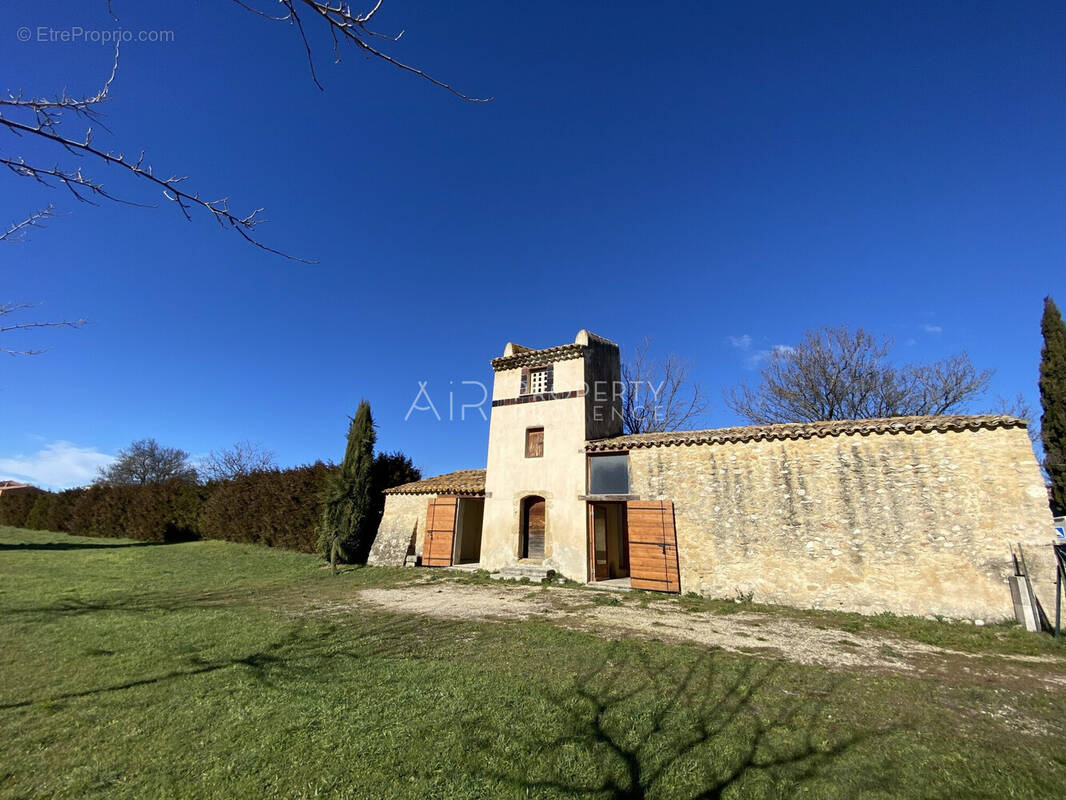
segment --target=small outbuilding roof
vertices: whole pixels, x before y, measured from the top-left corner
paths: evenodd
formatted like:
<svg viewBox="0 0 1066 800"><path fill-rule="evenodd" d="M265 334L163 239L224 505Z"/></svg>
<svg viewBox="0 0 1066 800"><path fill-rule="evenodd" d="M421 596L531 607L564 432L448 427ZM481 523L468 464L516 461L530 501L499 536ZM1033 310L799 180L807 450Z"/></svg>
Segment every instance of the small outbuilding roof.
<svg viewBox="0 0 1066 800"><path fill-rule="evenodd" d="M486 469L467 469L452 472L401 485L385 490L385 494L445 494L484 495Z"/></svg>
<svg viewBox="0 0 1066 800"><path fill-rule="evenodd" d="M951 415L947 416L919 416L804 423L786 423L688 431L634 434L589 441L586 446L588 453L674 445L715 444L760 441L807 439L828 436L960 431L1001 428L1026 428L1026 421L1007 415Z"/></svg>

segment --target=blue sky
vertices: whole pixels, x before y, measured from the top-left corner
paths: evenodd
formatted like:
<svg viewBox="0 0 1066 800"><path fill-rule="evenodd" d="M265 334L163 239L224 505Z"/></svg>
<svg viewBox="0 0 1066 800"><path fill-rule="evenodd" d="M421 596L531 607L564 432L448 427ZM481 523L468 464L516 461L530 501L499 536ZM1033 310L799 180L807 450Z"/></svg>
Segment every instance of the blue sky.
<svg viewBox="0 0 1066 800"><path fill-rule="evenodd" d="M1063 304L1066 214L1066 7L1059 3L620 4L440 3L387 0L377 18L381 30L406 33L390 52L492 102L474 105L349 50L334 65L326 37L314 36L322 93L313 85L295 32L226 3L115 2L117 24L100 2L38 2L0 12L2 89L37 94L96 91L109 71L112 52L100 43L18 42L17 28L173 30L173 42L126 44L97 144L131 153L144 149L157 172L184 174L203 196L229 196L235 210L266 207L265 242L319 261L309 266L264 254L202 216L189 224L154 191L88 161L81 165L116 194L160 207L88 206L14 176L1 175L0 221L14 221L50 201L61 215L23 242L2 247L4 302L38 302L40 318L89 318L86 328L8 337L7 344L48 347L46 355L0 360L0 474L55 486L83 483L100 462L134 439L150 436L198 455L244 438L261 442L285 465L342 457L347 420L362 396L372 402L382 448L404 450L428 473L484 465L487 425L476 412L464 421L407 413L423 380L440 411L480 396L466 381L491 381L489 362L509 339L534 347L566 343L584 326L630 349L648 335L655 351L686 357L716 403L701 426L735 425L720 391L748 376L759 353L820 325L857 324L894 337L901 359L934 359L965 348L978 366L996 369L991 395L1035 397L1041 298L1051 292ZM4 155L37 152L7 137Z"/></svg>

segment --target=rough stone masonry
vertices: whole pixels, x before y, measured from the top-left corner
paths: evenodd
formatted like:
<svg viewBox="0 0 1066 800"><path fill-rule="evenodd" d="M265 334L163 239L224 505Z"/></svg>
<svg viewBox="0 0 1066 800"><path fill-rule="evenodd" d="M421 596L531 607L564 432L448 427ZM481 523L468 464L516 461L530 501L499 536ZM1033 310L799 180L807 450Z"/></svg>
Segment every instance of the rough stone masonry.
<svg viewBox="0 0 1066 800"><path fill-rule="evenodd" d="M436 562L476 564L487 571L524 568L554 572L581 583L625 578L642 587L816 608L999 620L1014 616L1008 578L1015 573L1012 553L1022 554L1037 597L1049 616L1054 608L1053 530L1046 489L1022 420L1002 415L959 415L772 424L689 431L622 434L620 394L598 391L620 380L620 353L615 343L581 329L572 342L539 350L510 343L492 363L494 374L486 469L461 470L390 489L370 561L379 564L410 564L425 555L427 512L432 501ZM613 463L616 477L606 484L592 479Z"/></svg>
<svg viewBox="0 0 1066 800"><path fill-rule="evenodd" d="M1046 491L1023 424L1006 417L969 417L956 429L909 430L903 419L897 429L700 444L630 448L631 491L643 498L674 500L682 590L715 596L750 595L758 601L807 607L912 614L937 613L958 618L1003 619L1014 615L1005 579L1014 573L1011 547L1021 543L1035 589L1045 608L1054 608L1054 569L1050 551L1050 520Z"/></svg>

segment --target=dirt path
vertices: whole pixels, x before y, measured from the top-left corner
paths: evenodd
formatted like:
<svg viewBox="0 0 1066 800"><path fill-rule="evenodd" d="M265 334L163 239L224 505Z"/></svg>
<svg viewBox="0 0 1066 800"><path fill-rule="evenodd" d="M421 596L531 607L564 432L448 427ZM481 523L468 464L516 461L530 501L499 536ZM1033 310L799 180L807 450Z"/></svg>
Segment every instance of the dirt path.
<svg viewBox="0 0 1066 800"><path fill-rule="evenodd" d="M1058 657L965 653L884 634L847 632L830 627L819 627L794 618L775 618L770 614L743 612L724 615L707 612L686 612L670 601L652 601L645 606L608 599L605 593L555 587L545 590L528 586L505 584L486 586L435 581L385 589L364 589L357 594L357 602L336 603L319 610L329 613L348 610L354 605L371 604L394 611L465 620L518 620L538 618L572 629L608 636L633 636L694 643L731 652L841 669L862 669L913 675L938 675L955 682L1030 688L1040 684L1059 691L1066 686L1066 660Z"/></svg>

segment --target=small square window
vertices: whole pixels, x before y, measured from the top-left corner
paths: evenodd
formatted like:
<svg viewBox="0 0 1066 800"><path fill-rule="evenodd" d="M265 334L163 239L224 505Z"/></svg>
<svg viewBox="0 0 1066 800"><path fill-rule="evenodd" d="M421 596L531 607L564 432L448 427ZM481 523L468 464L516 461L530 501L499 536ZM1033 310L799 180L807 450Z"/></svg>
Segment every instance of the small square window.
<svg viewBox="0 0 1066 800"><path fill-rule="evenodd" d="M547 369L539 369L535 370L531 370L529 374L529 394L541 394L548 391Z"/></svg>
<svg viewBox="0 0 1066 800"><path fill-rule="evenodd" d="M528 458L538 458L543 456L544 436L544 428L531 428L526 430L525 455Z"/></svg>

